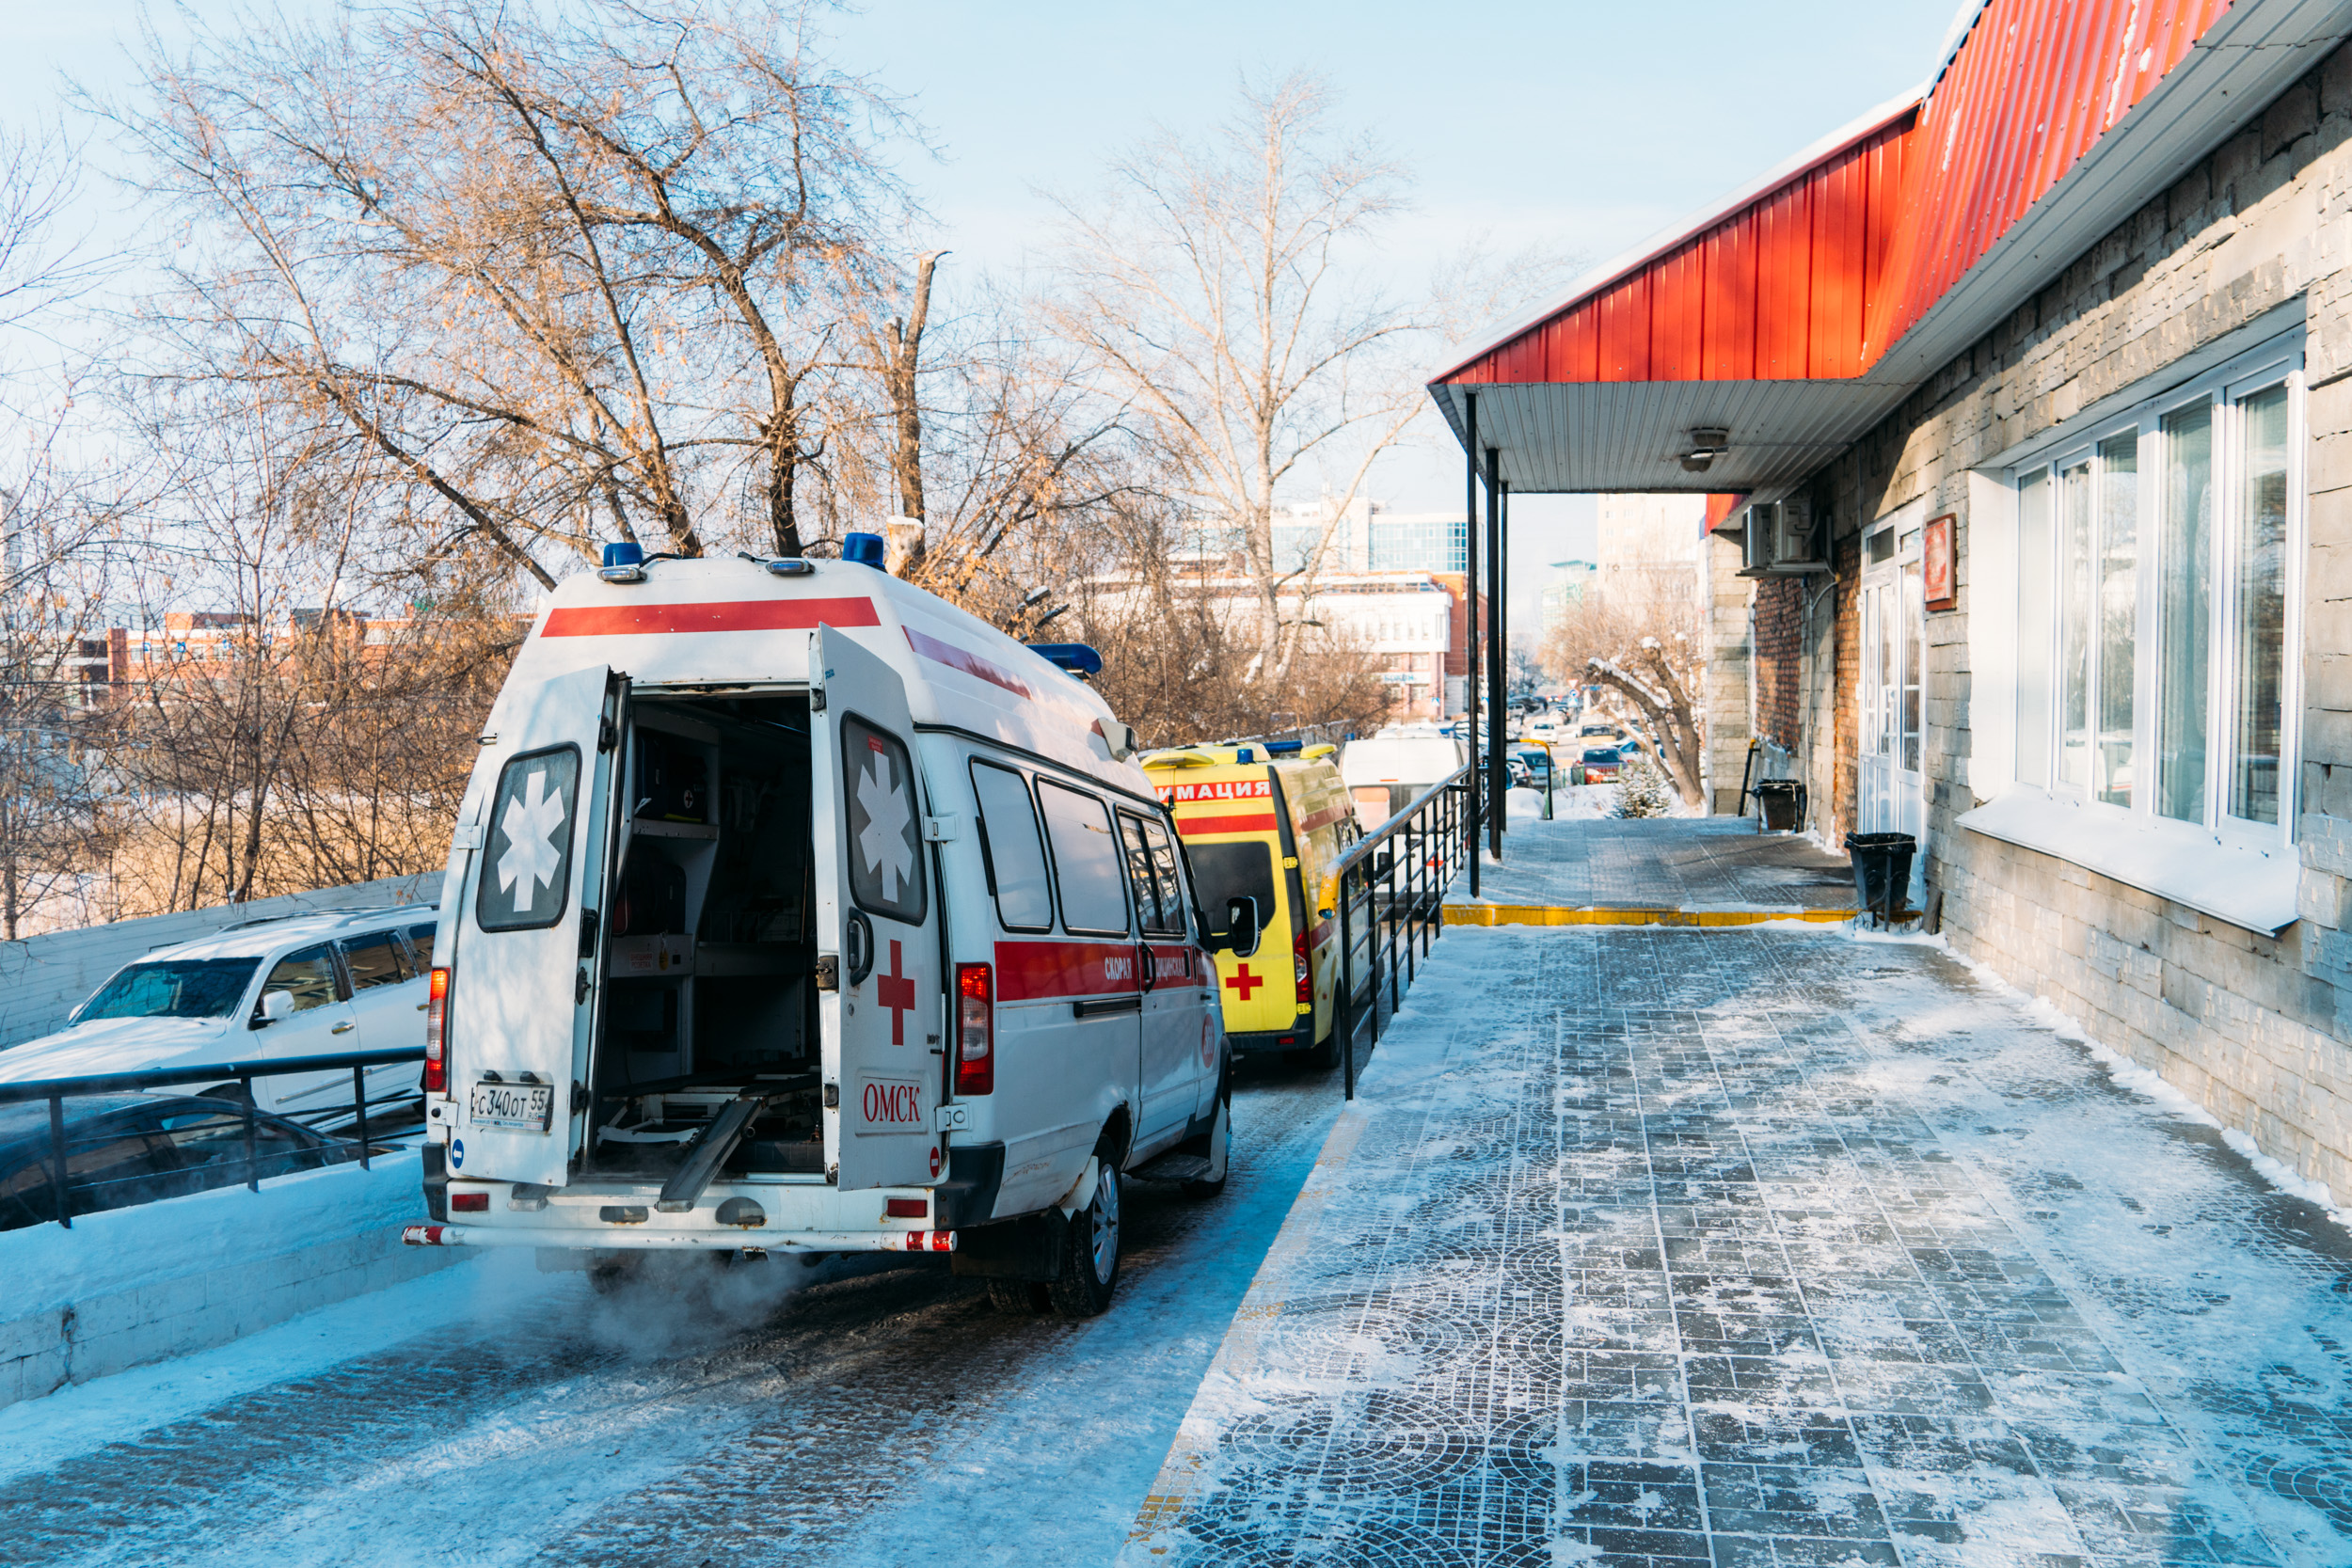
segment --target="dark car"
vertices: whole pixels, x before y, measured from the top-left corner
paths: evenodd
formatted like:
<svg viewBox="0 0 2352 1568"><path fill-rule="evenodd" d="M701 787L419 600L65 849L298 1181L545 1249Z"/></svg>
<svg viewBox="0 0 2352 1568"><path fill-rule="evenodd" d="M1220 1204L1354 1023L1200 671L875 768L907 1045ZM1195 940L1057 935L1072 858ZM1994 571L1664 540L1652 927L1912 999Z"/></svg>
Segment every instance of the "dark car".
<svg viewBox="0 0 2352 1568"><path fill-rule="evenodd" d="M1552 768L1551 753L1549 749L1541 746L1531 746L1518 749L1512 755L1525 767L1532 787L1542 787L1549 783Z"/></svg>
<svg viewBox="0 0 2352 1568"><path fill-rule="evenodd" d="M1588 747L1582 752L1581 765L1582 782L1588 784L1613 783L1617 781L1622 761L1619 750L1613 747Z"/></svg>
<svg viewBox="0 0 2352 1568"><path fill-rule="evenodd" d="M246 1181L246 1107L236 1101L180 1095L119 1093L73 1097L63 1102L70 1212L75 1216ZM57 1215L50 1110L46 1101L0 1105L0 1230L55 1221ZM254 1112L254 1149L259 1175L265 1178L357 1159L358 1145L328 1137L278 1116Z"/></svg>

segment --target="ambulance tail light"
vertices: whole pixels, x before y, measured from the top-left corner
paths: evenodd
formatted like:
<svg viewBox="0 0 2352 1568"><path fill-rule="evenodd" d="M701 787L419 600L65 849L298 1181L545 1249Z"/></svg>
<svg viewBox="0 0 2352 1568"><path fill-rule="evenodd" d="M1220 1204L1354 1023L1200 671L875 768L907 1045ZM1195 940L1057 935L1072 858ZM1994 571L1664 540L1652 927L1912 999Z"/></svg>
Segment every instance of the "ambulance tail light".
<svg viewBox="0 0 2352 1568"><path fill-rule="evenodd" d="M422 1068L422 1088L427 1093L447 1094L448 1062L446 1029L447 1008L452 972L446 967L436 967L431 972L426 1024L425 1057Z"/></svg>
<svg viewBox="0 0 2352 1568"><path fill-rule="evenodd" d="M1295 934L1294 942L1295 978L1295 1001L1302 1006L1311 1004L1312 997L1307 932L1302 928Z"/></svg>
<svg viewBox="0 0 2352 1568"><path fill-rule="evenodd" d="M993 1086L993 975L989 964L958 965L958 1010L955 1091L960 1096L991 1094Z"/></svg>

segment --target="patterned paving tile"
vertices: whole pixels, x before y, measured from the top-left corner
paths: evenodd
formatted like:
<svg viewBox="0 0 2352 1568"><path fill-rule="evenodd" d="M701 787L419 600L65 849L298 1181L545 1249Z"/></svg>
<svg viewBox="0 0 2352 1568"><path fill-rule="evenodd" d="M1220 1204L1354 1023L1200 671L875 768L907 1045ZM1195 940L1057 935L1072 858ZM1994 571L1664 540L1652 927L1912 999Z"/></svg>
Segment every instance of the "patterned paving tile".
<svg viewBox="0 0 2352 1568"><path fill-rule="evenodd" d="M2115 1087L2082 1050L2033 1022L2017 1000L1928 946L1865 944L1827 931L1454 930L1439 943L1327 1151L1202 1392L1122 1562L1136 1564L1741 1564L2076 1565L2352 1563L2352 1243L2317 1212L2265 1187L2207 1131Z"/></svg>

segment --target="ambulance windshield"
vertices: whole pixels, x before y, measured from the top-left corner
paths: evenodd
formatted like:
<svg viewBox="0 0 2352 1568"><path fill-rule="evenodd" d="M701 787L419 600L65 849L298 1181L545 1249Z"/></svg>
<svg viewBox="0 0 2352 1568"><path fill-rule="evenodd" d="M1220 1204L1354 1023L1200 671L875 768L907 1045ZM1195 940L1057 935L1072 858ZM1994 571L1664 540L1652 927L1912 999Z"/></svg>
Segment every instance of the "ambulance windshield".
<svg viewBox="0 0 2352 1568"><path fill-rule="evenodd" d="M1187 841L1185 850L1195 874L1196 887L1204 920L1213 937L1226 935L1229 900L1238 897L1255 897L1262 923L1271 924L1276 913L1274 871L1271 847L1262 840L1205 844Z"/></svg>

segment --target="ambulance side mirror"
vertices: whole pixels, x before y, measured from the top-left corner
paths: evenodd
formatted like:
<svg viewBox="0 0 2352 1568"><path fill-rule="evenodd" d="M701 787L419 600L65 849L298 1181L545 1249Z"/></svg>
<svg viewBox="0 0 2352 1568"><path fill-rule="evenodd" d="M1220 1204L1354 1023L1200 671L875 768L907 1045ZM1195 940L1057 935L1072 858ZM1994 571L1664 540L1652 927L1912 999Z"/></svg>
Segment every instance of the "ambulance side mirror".
<svg viewBox="0 0 2352 1568"><path fill-rule="evenodd" d="M1223 945L1237 958L1246 958L1256 954L1262 940L1263 923L1257 900L1251 896L1236 896L1228 900L1227 927Z"/></svg>
<svg viewBox="0 0 2352 1568"><path fill-rule="evenodd" d="M258 1028L282 1022L294 1015L295 999L291 992L283 990L264 992L261 1000L257 1017L252 1021L251 1027Z"/></svg>

